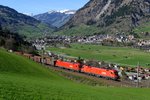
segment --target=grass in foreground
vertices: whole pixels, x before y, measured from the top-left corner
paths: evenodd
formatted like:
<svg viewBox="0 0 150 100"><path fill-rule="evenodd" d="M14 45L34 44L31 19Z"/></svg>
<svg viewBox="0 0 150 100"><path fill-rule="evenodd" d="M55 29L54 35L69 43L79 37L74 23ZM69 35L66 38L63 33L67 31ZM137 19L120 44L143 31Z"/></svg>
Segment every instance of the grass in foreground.
<svg viewBox="0 0 150 100"><path fill-rule="evenodd" d="M40 65L25 58L18 56L14 54L8 53L4 50L0 50L0 100L115 100L149 100L150 89L145 89L125 88L116 88L98 87L94 87L72 82L72 81L68 80L54 72Z"/></svg>
<svg viewBox="0 0 150 100"><path fill-rule="evenodd" d="M116 47L100 46L96 45L80 44L73 44L72 43L71 48L59 48L51 47L47 49L49 50L57 53L61 53L71 56L79 57L79 56L84 58L87 59L97 60L110 62L115 63L117 63L123 65L133 66L137 66L137 63L140 62L140 66L141 65L145 67L150 67L146 65L150 63L150 53L142 51L137 49L121 47Z"/></svg>

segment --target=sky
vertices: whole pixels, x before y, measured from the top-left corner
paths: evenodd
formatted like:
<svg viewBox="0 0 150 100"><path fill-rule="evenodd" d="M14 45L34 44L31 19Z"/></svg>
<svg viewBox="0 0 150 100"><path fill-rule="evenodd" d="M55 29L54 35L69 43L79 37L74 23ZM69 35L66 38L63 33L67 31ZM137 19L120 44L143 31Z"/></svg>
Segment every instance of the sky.
<svg viewBox="0 0 150 100"><path fill-rule="evenodd" d="M0 0L0 5L2 5L7 6L16 10L21 13L27 13L31 14L32 13L33 15L46 12L52 10L65 10L63 9L77 10L85 5L89 0Z"/></svg>

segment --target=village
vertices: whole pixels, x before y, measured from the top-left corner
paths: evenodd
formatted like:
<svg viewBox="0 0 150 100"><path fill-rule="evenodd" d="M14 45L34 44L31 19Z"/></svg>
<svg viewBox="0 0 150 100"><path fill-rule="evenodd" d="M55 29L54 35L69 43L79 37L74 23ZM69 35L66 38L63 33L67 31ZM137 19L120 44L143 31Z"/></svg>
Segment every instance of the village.
<svg viewBox="0 0 150 100"><path fill-rule="evenodd" d="M132 35L123 35L119 34L115 35L107 34L103 34L101 35L85 36L58 36L56 35L48 37L48 36L44 38L40 38L35 40L30 41L30 43L38 49L40 49L44 46L49 45L54 45L58 43L66 44L70 45L68 44L73 43L90 44L100 45L109 46L122 46L120 47L126 46L134 48L137 48L143 50L147 50L145 51L150 52L150 40L138 39L136 38Z"/></svg>

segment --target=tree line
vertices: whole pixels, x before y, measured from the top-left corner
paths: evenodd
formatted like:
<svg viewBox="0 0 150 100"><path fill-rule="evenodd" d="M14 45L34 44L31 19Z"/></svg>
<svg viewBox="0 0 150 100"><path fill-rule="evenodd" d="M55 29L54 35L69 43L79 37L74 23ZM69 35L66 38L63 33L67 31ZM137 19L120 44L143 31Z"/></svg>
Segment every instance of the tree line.
<svg viewBox="0 0 150 100"><path fill-rule="evenodd" d="M8 50L19 51L27 52L30 53L35 52L35 48L34 47L33 48L31 44L26 41L24 41L24 37L20 35L17 33L10 32L9 30L5 29L2 28L0 24L0 47L4 48Z"/></svg>

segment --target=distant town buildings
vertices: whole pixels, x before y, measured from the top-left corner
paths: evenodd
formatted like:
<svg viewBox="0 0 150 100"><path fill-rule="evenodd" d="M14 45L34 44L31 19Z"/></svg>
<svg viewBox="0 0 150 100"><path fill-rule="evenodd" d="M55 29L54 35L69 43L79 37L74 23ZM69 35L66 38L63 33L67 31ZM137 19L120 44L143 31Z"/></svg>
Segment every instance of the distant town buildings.
<svg viewBox="0 0 150 100"><path fill-rule="evenodd" d="M54 45L58 43L65 44L76 43L80 43L85 44L83 43L89 44L87 43L93 44L106 45L121 46L118 44L121 44L125 46L131 46L133 47L142 49L150 51L150 40L138 39L134 38L134 36L132 35L116 34L117 35L107 34L101 34L101 35L85 36L60 36L54 35L56 36L51 36L43 38L41 38L34 40L31 41L33 45L34 46L39 50L40 50L44 47L42 46L50 45Z"/></svg>

